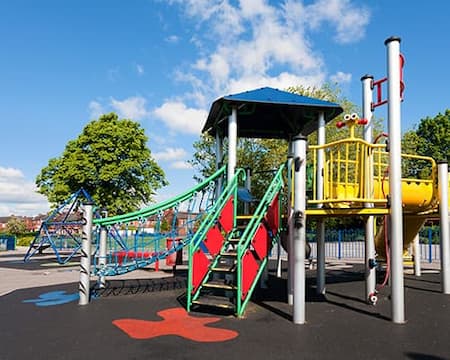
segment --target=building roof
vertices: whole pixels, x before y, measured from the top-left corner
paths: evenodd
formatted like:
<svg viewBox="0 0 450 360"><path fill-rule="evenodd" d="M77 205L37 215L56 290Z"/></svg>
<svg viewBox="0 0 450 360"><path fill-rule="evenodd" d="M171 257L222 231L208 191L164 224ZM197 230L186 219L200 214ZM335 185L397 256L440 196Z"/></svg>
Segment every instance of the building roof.
<svg viewBox="0 0 450 360"><path fill-rule="evenodd" d="M228 126L227 118L231 113L232 107L238 107L237 125L239 137L258 138L276 138L287 139L298 134L307 135L317 129L318 114L324 111L325 122L329 122L343 111L342 107L335 103L296 94L268 87L225 96L214 101L212 105L207 119L202 131L214 136L218 130L223 136L227 136Z"/></svg>

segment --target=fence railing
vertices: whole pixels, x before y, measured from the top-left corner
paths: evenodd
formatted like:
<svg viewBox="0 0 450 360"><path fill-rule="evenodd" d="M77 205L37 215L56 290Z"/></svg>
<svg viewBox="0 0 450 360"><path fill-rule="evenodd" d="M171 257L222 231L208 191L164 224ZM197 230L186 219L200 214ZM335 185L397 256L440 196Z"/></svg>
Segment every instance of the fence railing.
<svg viewBox="0 0 450 360"><path fill-rule="evenodd" d="M326 258L363 260L365 255L364 229L350 230L334 230L330 229L325 231L325 254ZM431 262L440 260L439 227L424 227L419 233L420 245L421 261ZM307 239L308 243L311 247L311 259L317 259L317 253L316 233L312 231L307 231ZM281 258L287 259L287 253L282 249ZM277 255L273 253L272 256Z"/></svg>

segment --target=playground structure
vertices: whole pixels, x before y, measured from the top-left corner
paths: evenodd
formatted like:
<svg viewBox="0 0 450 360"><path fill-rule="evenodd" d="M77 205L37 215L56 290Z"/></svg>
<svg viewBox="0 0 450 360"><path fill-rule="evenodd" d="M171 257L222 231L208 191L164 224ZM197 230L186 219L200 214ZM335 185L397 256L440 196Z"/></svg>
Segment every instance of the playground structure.
<svg viewBox="0 0 450 360"><path fill-rule="evenodd" d="M80 189L73 194L64 202L51 212L49 216L43 221L35 237L32 241L24 257L25 262L29 261L33 255L37 253L42 254L43 251L49 248L53 251L59 264L67 264L73 257L77 255L81 247L81 230L83 223L82 203L93 200L85 189Z"/></svg>
<svg viewBox="0 0 450 360"><path fill-rule="evenodd" d="M349 128L349 138L325 144L325 125L344 111L338 104L267 88L222 97L213 103L203 131L215 137L217 171L199 185L174 198L138 211L113 217L93 218L93 203L85 202L81 240L80 305L89 303L90 275L98 276L100 288L105 286L105 277L124 273L148 266L175 254L184 247L188 248L189 264L187 294L187 311L201 307L220 307L230 309L238 316L242 316L255 288L264 274L270 250L286 236L289 257L288 288L288 303L293 306L293 323L302 324L306 322L305 303L306 217L317 218L317 292L325 295L325 219L329 217L354 216L363 217L366 221L365 255L366 281L364 300L376 302L376 270L378 257L384 257L388 262L391 279L392 320L396 323L404 323L403 254L405 245L412 241L426 218L439 214L441 222L441 267L443 293L450 293L450 259L448 217L448 166L444 162L437 164L432 158L401 154L400 105L404 88L402 72L404 60L399 51L400 38L389 38L385 43L388 49L388 77L377 82L369 75L363 77L363 113L361 119L356 115L346 115L340 126ZM290 144L286 162L280 165L254 212L249 213L247 206L239 206L239 190L243 187L251 188L250 177L245 170L236 168L237 135L243 137L284 139ZM388 104L388 144L373 141L371 119L374 108ZM308 188L306 180L307 162L312 163L312 188ZM318 131L318 145L307 145L307 135ZM224 158L223 139L228 138L227 166L221 165ZM355 137L354 126L364 126L364 139ZM382 85L386 81L388 86L388 99L382 99ZM420 176L410 170L427 168L431 171ZM375 217L383 217L383 225L376 229ZM377 101L372 101L374 87Z"/></svg>

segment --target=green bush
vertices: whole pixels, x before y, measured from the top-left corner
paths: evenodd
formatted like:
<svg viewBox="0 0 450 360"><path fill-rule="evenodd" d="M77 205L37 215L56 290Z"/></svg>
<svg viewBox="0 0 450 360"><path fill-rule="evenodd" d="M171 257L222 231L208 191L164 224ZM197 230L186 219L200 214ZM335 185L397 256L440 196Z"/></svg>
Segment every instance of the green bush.
<svg viewBox="0 0 450 360"><path fill-rule="evenodd" d="M16 246L29 246L35 237L35 234L33 233L29 233L27 234L17 235L16 238Z"/></svg>

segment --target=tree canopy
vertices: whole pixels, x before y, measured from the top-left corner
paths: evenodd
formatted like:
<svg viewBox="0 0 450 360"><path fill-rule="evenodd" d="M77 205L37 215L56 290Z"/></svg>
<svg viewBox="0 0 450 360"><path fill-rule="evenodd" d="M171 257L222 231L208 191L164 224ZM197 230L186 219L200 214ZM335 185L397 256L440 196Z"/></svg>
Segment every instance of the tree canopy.
<svg viewBox="0 0 450 360"><path fill-rule="evenodd" d="M437 160L446 160L450 159L450 109L447 109L444 114L440 113L433 118L427 117L421 120L416 133L419 139L417 146L417 154L431 157Z"/></svg>
<svg viewBox="0 0 450 360"><path fill-rule="evenodd" d="M152 157L150 149L146 145L148 139L139 123L128 119L119 119L115 112L101 116L98 120L94 120L87 124L77 139L69 141L60 157L50 159L48 165L42 169L36 180L38 192L46 196L53 205L61 203L82 187L91 195L97 206L107 210L110 215L118 214L132 211L152 201L156 190L167 184L164 172Z"/></svg>
<svg viewBox="0 0 450 360"><path fill-rule="evenodd" d="M11 217L7 223L6 226L6 231L11 234L18 235L26 232L27 229L24 220L17 217Z"/></svg>

